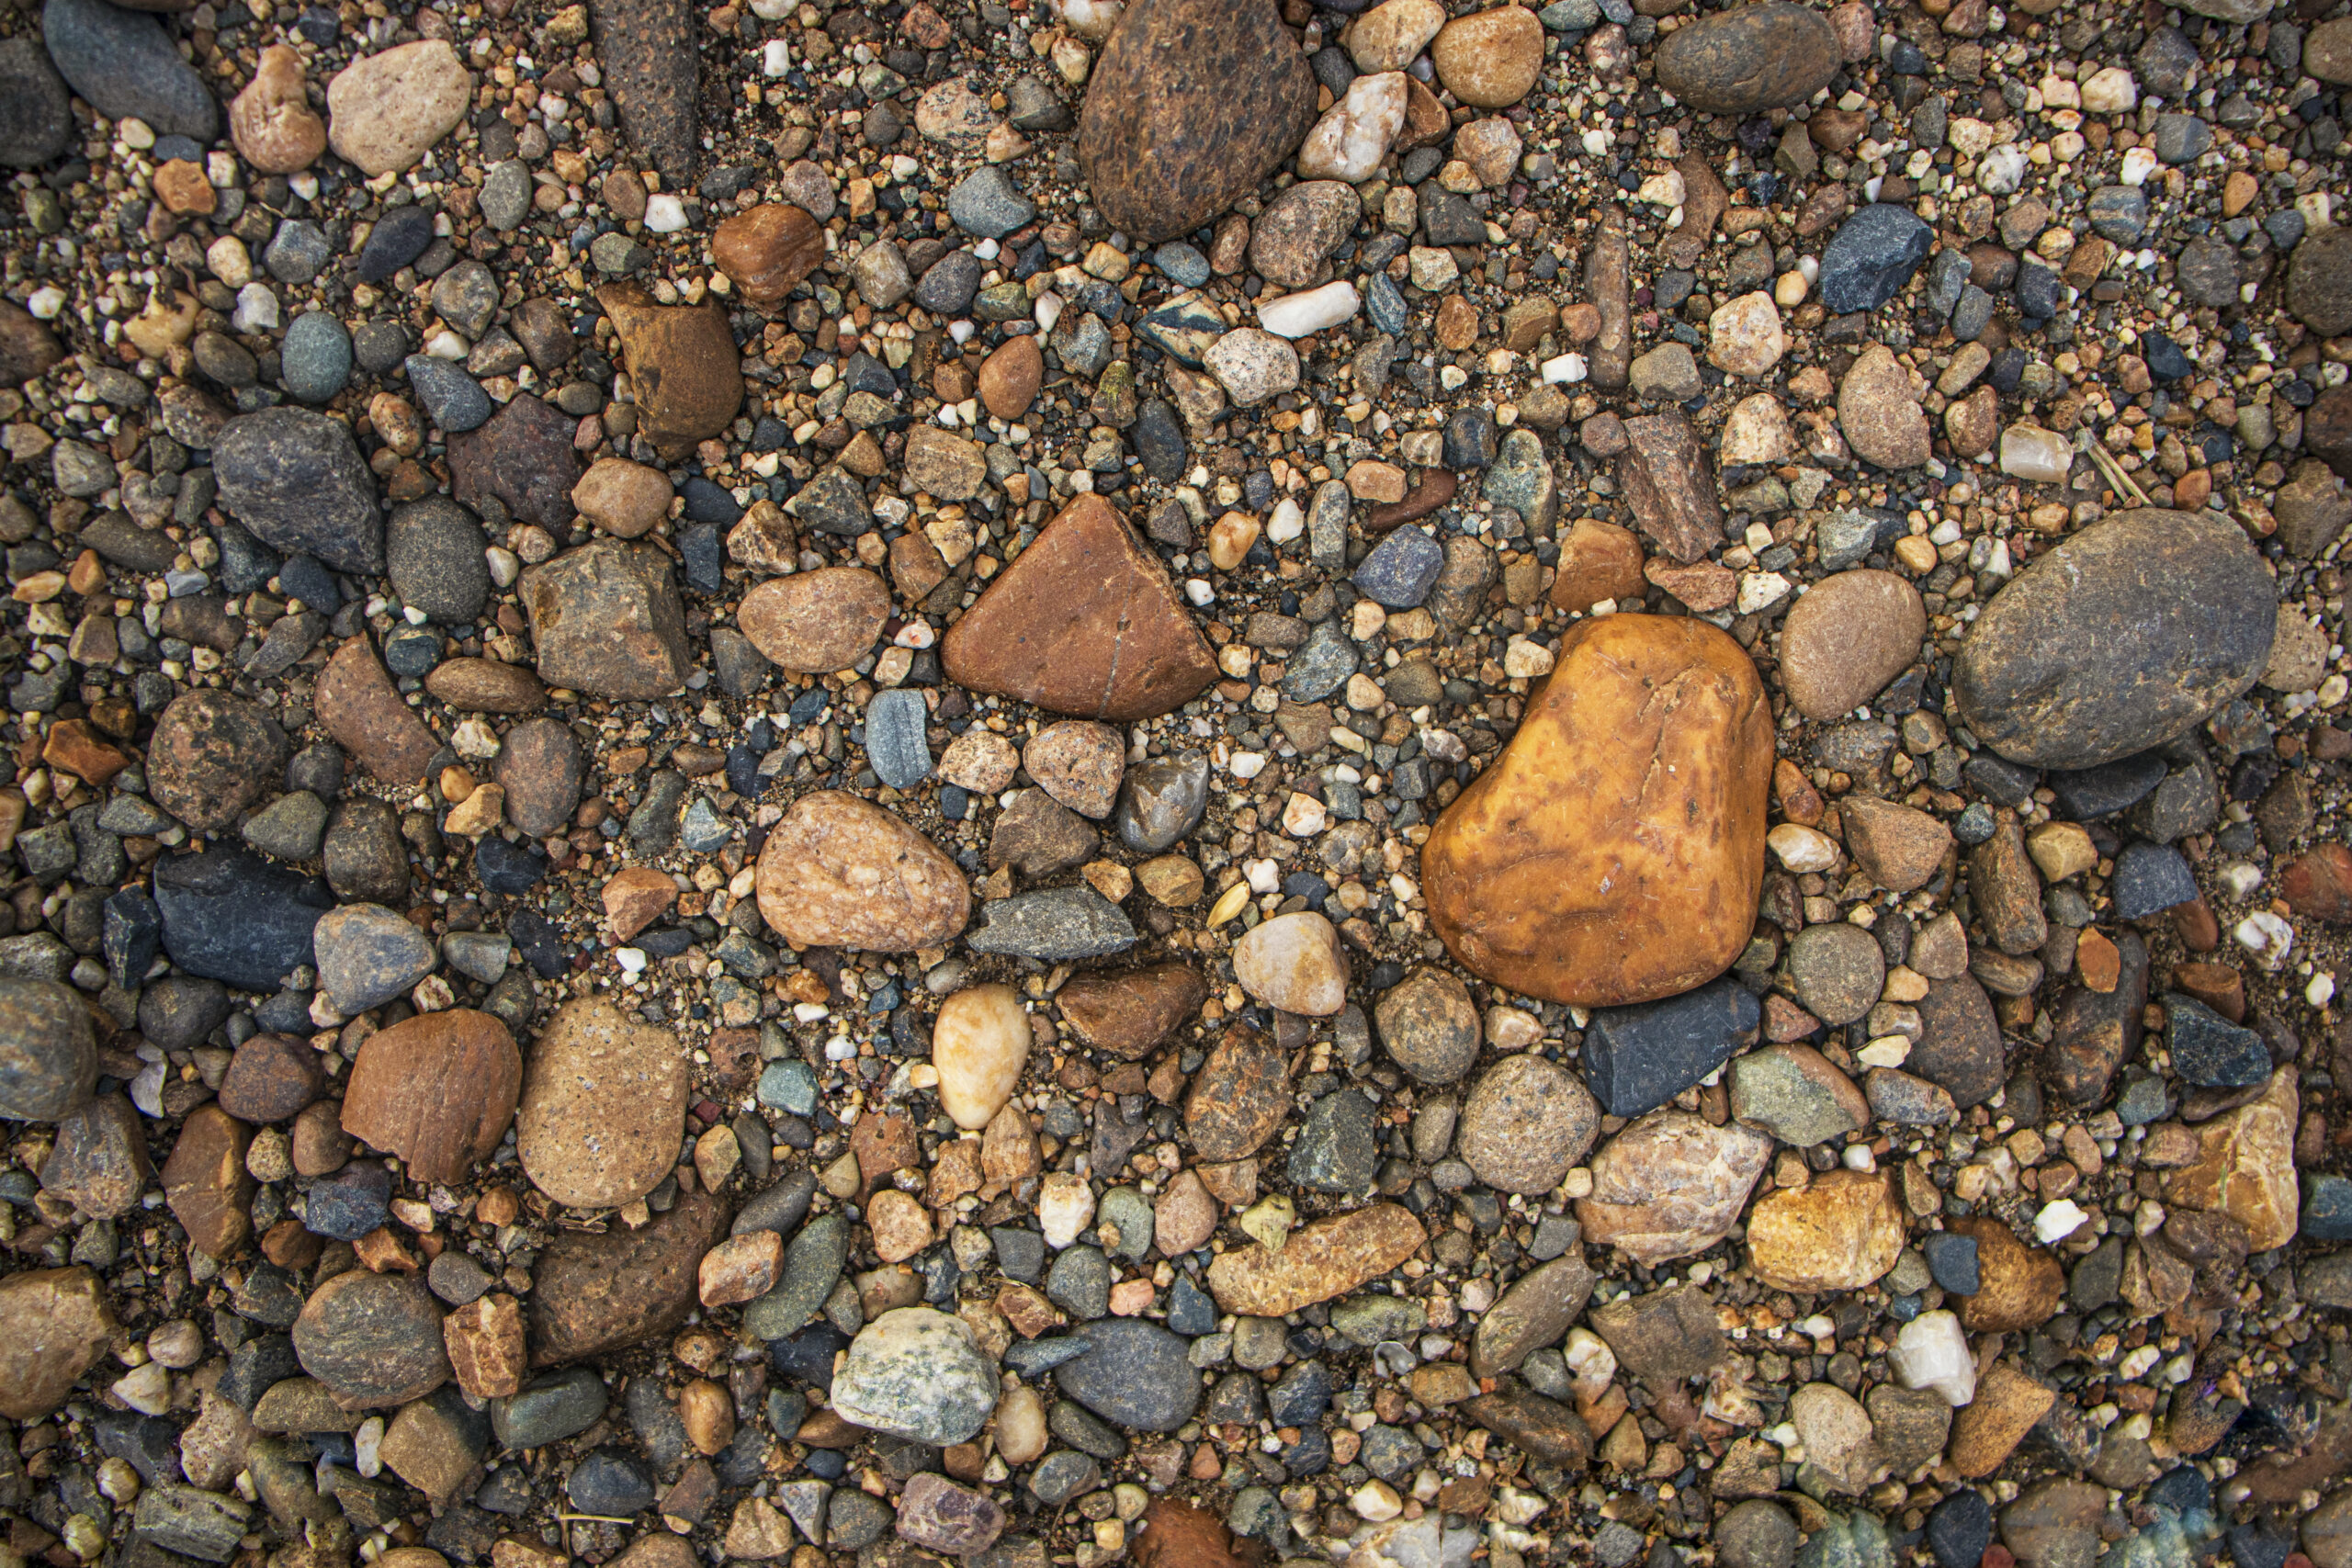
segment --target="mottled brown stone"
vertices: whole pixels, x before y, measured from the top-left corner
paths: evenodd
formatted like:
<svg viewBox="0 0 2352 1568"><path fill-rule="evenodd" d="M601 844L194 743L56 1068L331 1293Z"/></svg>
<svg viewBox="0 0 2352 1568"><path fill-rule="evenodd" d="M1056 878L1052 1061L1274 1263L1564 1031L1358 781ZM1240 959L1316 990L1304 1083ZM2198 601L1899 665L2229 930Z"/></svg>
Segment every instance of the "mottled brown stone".
<svg viewBox="0 0 2352 1568"><path fill-rule="evenodd" d="M1697 562L1724 542L1723 519L1712 468L1698 436L1681 414L1672 412L1638 416L1623 422L1628 445L1618 459L1617 472L1639 531L1666 554L1685 564Z"/></svg>
<svg viewBox="0 0 2352 1568"><path fill-rule="evenodd" d="M0 1415L19 1423L41 1419L64 1404L77 1381L107 1353L117 1329L103 1284L89 1268L24 1270L0 1279Z"/></svg>
<svg viewBox="0 0 2352 1568"><path fill-rule="evenodd" d="M596 297L616 331L637 402L639 433L666 456L680 456L698 443L725 430L741 407L743 389L739 352L725 312L715 300L697 305L662 306L641 285L622 281L600 288Z"/></svg>
<svg viewBox="0 0 2352 1568"><path fill-rule="evenodd" d="M1092 71L1078 132L1078 156L1097 205L1114 227L1148 244L1173 239L1202 226L1261 184L1304 139L1316 108L1316 80L1272 0L1139 0L1127 7Z"/></svg>
<svg viewBox="0 0 2352 1568"><path fill-rule="evenodd" d="M599 539L525 571L519 584L537 649L538 674L548 684L623 700L652 700L681 689L692 662L685 637L683 607L665 556L655 547Z"/></svg>
<svg viewBox="0 0 2352 1568"><path fill-rule="evenodd" d="M1055 998L1065 1019L1086 1043L1131 1061L1140 1059L1165 1037L1196 1015L1208 994L1206 985L1191 966L1170 962L1121 974L1092 973L1073 977Z"/></svg>
<svg viewBox="0 0 2352 1568"><path fill-rule="evenodd" d="M247 1122L266 1123L290 1119L317 1099L326 1081L319 1052L305 1040L284 1034L257 1034L238 1045L219 1089L219 1105L232 1116Z"/></svg>
<svg viewBox="0 0 2352 1568"><path fill-rule="evenodd" d="M198 1250L223 1260L242 1248L253 1235L250 1207L257 1184L244 1166L252 1132L215 1104L206 1104L190 1112L162 1173L167 1202Z"/></svg>
<svg viewBox="0 0 2352 1568"><path fill-rule="evenodd" d="M763 312L781 303L792 288L820 267L825 258L824 231L807 212L790 204L769 202L728 218L718 226L711 240L714 263L734 283L736 298Z"/></svg>
<svg viewBox="0 0 2352 1568"><path fill-rule="evenodd" d="M597 52L629 141L658 168L667 186L683 189L692 185L699 152L697 11L683 0L594 0L591 11Z"/></svg>
<svg viewBox="0 0 2352 1568"><path fill-rule="evenodd" d="M413 784L424 781L442 743L405 703L378 657L367 634L348 638L329 661L316 682L315 704L321 725L376 778L389 784Z"/></svg>
<svg viewBox="0 0 2352 1568"><path fill-rule="evenodd" d="M530 1307L533 1364L545 1367L639 1344L677 1326L696 1305L700 1258L726 1234L728 1215L724 1205L706 1192L684 1194L670 1210L639 1231L616 1223L605 1233L558 1231L534 1269Z"/></svg>
<svg viewBox="0 0 2352 1568"><path fill-rule="evenodd" d="M153 802L196 832L211 833L230 826L277 787L286 743L282 730L258 705L218 689L198 689L175 698L157 721L149 749L147 769Z"/></svg>
<svg viewBox="0 0 2352 1568"><path fill-rule="evenodd" d="M1199 1159L1222 1163L1250 1155L1272 1136L1291 1105L1287 1057L1267 1036L1243 1026L1234 1026L1211 1052L1194 1078L1184 1105L1185 1126Z"/></svg>
<svg viewBox="0 0 2352 1568"><path fill-rule="evenodd" d="M1222 1253L1210 1265L1207 1282L1220 1307L1236 1314L1277 1317L1341 1294L1398 1266L1422 1245L1426 1233L1409 1212L1396 1204L1381 1203L1314 1223L1290 1234L1279 1253L1256 1245Z"/></svg>
<svg viewBox="0 0 2352 1568"><path fill-rule="evenodd" d="M573 445L574 421L534 396L517 395L479 429L448 437L447 451L455 500L481 513L487 500L494 500L519 521L560 533L576 514L571 493L581 476L580 457Z"/></svg>
<svg viewBox="0 0 2352 1568"><path fill-rule="evenodd" d="M970 895L958 867L924 836L883 808L846 793L827 791L800 797L770 832L759 860L754 889L763 919L794 947L843 947L879 952L904 952L948 942L961 931L969 915Z"/></svg>

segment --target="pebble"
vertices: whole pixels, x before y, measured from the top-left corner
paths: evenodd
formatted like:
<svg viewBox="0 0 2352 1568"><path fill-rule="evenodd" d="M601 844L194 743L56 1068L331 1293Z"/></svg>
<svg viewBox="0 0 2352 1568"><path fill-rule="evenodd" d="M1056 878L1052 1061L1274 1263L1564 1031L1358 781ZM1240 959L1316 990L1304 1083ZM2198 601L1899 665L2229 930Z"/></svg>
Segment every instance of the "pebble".
<svg viewBox="0 0 2352 1568"><path fill-rule="evenodd" d="M102 0L47 0L41 10L40 37L59 74L98 113L111 119L136 118L160 135L185 136L202 145L214 140L220 128L220 107L198 73L185 61L159 18L141 11L120 9Z"/></svg>
<svg viewBox="0 0 2352 1568"><path fill-rule="evenodd" d="M766 659L788 671L815 673L849 669L870 651L889 615L889 592L880 577L856 567L829 567L761 582L745 594L737 616L743 632Z"/></svg>
<svg viewBox="0 0 2352 1568"><path fill-rule="evenodd" d="M1476 108L1503 109L1518 103L1532 90L1544 63L1545 42L1543 27L1532 11L1514 5L1464 17L1444 25L1430 49L1430 59L1441 82L1458 101Z"/></svg>
<svg viewBox="0 0 2352 1568"><path fill-rule="evenodd" d="M1251 930L1234 945L1233 963L1237 980L1252 998L1281 1011L1304 1016L1326 1016L1338 1012L1346 1003L1348 964L1336 930L1325 917L1310 910L1269 919Z"/></svg>
<svg viewBox="0 0 2352 1568"><path fill-rule="evenodd" d="M1905 1237L1903 1213L1887 1175L1838 1169L1818 1177L1804 1188L1776 1190L1756 1203L1747 1220L1750 1263L1758 1277L1778 1289L1799 1292L1864 1289L1894 1267Z"/></svg>
<svg viewBox="0 0 2352 1568"><path fill-rule="evenodd" d="M989 984L960 991L942 1004L932 1032L932 1061L938 1074L938 1091L942 1106L959 1127L976 1131L985 1128L1010 1099L1025 1066L1032 1038L1029 1020L1012 987Z"/></svg>
<svg viewBox="0 0 2352 1568"><path fill-rule="evenodd" d="M27 36L0 41L0 159L15 168L36 168L65 152L74 130L66 85L39 39Z"/></svg>
<svg viewBox="0 0 2352 1568"><path fill-rule="evenodd" d="M105 1356L119 1329L105 1288L89 1267L22 1269L0 1280L0 1414L17 1423L41 1420L63 1405L76 1382Z"/></svg>
<svg viewBox="0 0 2352 1568"><path fill-rule="evenodd" d="M1425 1233L1407 1209L1383 1202L1306 1225L1291 1234L1279 1252L1258 1246L1227 1251L1211 1260L1207 1281L1218 1305L1227 1312L1249 1316L1273 1317L1342 1295L1394 1267L1425 1242Z"/></svg>
<svg viewBox="0 0 2352 1568"><path fill-rule="evenodd" d="M1599 1127L1600 1109L1584 1085L1558 1065L1532 1053L1505 1056L1480 1077L1464 1102L1454 1141L1457 1152L1484 1182L1502 1191L1538 1195L1556 1186L1591 1145Z"/></svg>
<svg viewBox="0 0 2352 1568"><path fill-rule="evenodd" d="M1658 46L1654 58L1659 86L1690 107L1705 114L1739 115L1801 105L1831 81L1843 54L1833 29L1818 12L1782 0L1766 0L1761 6L1705 17L1677 30Z"/></svg>
<svg viewBox="0 0 2352 1568"><path fill-rule="evenodd" d="M322 1382L345 1409L392 1408L425 1395L447 1381L451 1373L440 1327L441 1311L424 1283L412 1276L354 1270L329 1279L311 1293L292 1328L293 1345L306 1372Z"/></svg>
<svg viewBox="0 0 2352 1568"><path fill-rule="evenodd" d="M1836 314L1874 310L1894 298L1927 259L1934 243L1934 230L1906 209L1887 202L1867 205L1845 221L1822 254L1816 289L1824 308Z"/></svg>
<svg viewBox="0 0 2352 1568"><path fill-rule="evenodd" d="M1263 330L1243 327L1226 333L1204 354L1204 365L1236 406L1248 408L1295 389L1301 381L1299 356L1289 342Z"/></svg>
<svg viewBox="0 0 2352 1568"><path fill-rule="evenodd" d="M1216 677L1216 665L1160 565L1107 502L1097 496L1080 496L1054 518L1013 564L1000 574L941 641L942 665L950 678L970 690L1019 698L1057 713L1124 724L1159 716L1193 698Z"/></svg>
<svg viewBox="0 0 2352 1568"><path fill-rule="evenodd" d="M1124 952L1136 942L1136 931L1123 910L1091 886L1054 888L1019 894L983 906L983 924L966 938L973 951L1063 962Z"/></svg>
<svg viewBox="0 0 2352 1568"><path fill-rule="evenodd" d="M712 299L696 306L659 304L651 294L635 282L616 282L598 288L595 299L614 326L638 400L638 433L666 455L678 455L728 428L742 406L743 384L734 336L724 311Z"/></svg>
<svg viewBox="0 0 2352 1568"><path fill-rule="evenodd" d="M598 539L522 572L519 593L530 619L538 675L546 684L614 698L644 700L667 695L684 686L688 664L683 610L666 556L652 547Z"/></svg>
<svg viewBox="0 0 2352 1568"><path fill-rule="evenodd" d="M1115 30L1093 66L1079 124L1076 149L1088 190L1112 226L1148 244L1185 237L1254 189L1298 146L1315 112L1316 80L1271 0L1228 5L1207 0L1156 0Z"/></svg>
<svg viewBox="0 0 2352 1568"><path fill-rule="evenodd" d="M360 59L337 74L327 85L329 142L335 153L370 176L403 172L420 163L461 120L471 99L472 79L448 40L430 39L405 44Z"/></svg>
<svg viewBox="0 0 2352 1568"><path fill-rule="evenodd" d="M632 1021L608 999L581 997L560 1008L533 1044L526 1066L515 1121L516 1151L534 1184L558 1202L588 1209L617 1207L650 1191L675 1162L688 1086L684 1066L667 1032Z"/></svg>
<svg viewBox="0 0 2352 1568"><path fill-rule="evenodd" d="M1434 927L1453 954L1476 973L1518 990L1587 1006L1616 1005L1685 991L1725 968L1747 936L1728 919L1693 919L1680 907L1669 919L1660 900L1665 888L1714 887L1705 909L1744 907L1760 870L1759 840L1771 744L1754 667L1731 640L1695 622L1629 615L1580 623L1563 639L1555 673L1502 758L1441 819L1422 856L1423 877ZM1624 839L1618 830L1632 814L1611 802L1643 792L1647 820L1711 824L1705 837ZM1645 761L1657 748L1690 759L1677 769L1674 785L1688 809L1660 806ZM1530 758L1541 755L1545 777L1564 765L1590 780L1589 791L1563 795L1541 781ZM1645 703L1647 683L1681 680L1690 694L1668 712ZM1566 868L1583 856L1614 869L1588 882ZM1555 849L1538 874L1526 856L1530 838ZM1507 819L1512 849L1496 837Z"/></svg>
<svg viewBox="0 0 2352 1568"><path fill-rule="evenodd" d="M417 1015L369 1036L353 1065L342 1103L342 1128L375 1148L399 1156L417 1179L452 1184L464 1180L474 1165L492 1156L513 1121L522 1078L521 1056L504 1023L484 1012L461 1008Z"/></svg>
<svg viewBox="0 0 2352 1568"><path fill-rule="evenodd" d="M1479 1016L1466 987L1457 977L1437 969L1420 967L1382 995L1374 1013L1381 1042L1392 1059L1420 1082L1442 1085L1461 1078L1476 1060L1482 1035Z"/></svg>
<svg viewBox="0 0 2352 1568"><path fill-rule="evenodd" d="M1992 748L2013 761L2045 767L2086 769L2169 740L2208 718L2253 684L2267 660L2276 628L2275 593L2243 531L2199 514L2144 510L2115 513L2047 551L2000 592L1971 626L1953 666L1952 688L1960 714Z"/></svg>
<svg viewBox="0 0 2352 1568"><path fill-rule="evenodd" d="M1909 374L1883 344L1871 344L1852 365L1839 387L1838 424L1854 454L1881 468L1894 469L1916 467L1928 460L1932 451L1928 419L1915 394Z"/></svg>
<svg viewBox="0 0 2352 1568"><path fill-rule="evenodd" d="M1730 1232L1771 1156L1774 1141L1762 1132L1736 1123L1716 1126L1698 1115L1664 1109L1641 1117L1601 1145L1591 1157L1591 1194L1576 1201L1576 1213L1589 1243L1615 1247L1648 1268L1705 1250Z"/></svg>
<svg viewBox="0 0 2352 1568"><path fill-rule="evenodd" d="M1198 1404L1200 1384L1188 1361L1189 1342L1154 1323L1134 1318L1108 1318L1086 1325L1075 1335L1086 1347L1078 1356L1054 1368L1054 1378L1061 1392L1105 1420L1134 1431L1171 1432L1191 1419Z"/></svg>
<svg viewBox="0 0 2352 1568"><path fill-rule="evenodd" d="M997 1378L994 1365L963 1321L926 1307L904 1307L883 1313L857 1334L833 1380L831 1408L856 1425L911 1441L943 1447L968 1440L989 1418L997 1402Z"/></svg>
<svg viewBox="0 0 2352 1568"><path fill-rule="evenodd" d="M383 532L373 478L344 425L312 410L280 407L233 418L222 425L212 445L213 467L223 505L254 535L279 551L310 555L340 571L376 574L383 570Z"/></svg>
<svg viewBox="0 0 2352 1568"><path fill-rule="evenodd" d="M301 402L321 403L329 401L347 385L354 360L350 337L337 319L325 311L308 311L295 317L287 331L281 348L281 377L288 393Z"/></svg>

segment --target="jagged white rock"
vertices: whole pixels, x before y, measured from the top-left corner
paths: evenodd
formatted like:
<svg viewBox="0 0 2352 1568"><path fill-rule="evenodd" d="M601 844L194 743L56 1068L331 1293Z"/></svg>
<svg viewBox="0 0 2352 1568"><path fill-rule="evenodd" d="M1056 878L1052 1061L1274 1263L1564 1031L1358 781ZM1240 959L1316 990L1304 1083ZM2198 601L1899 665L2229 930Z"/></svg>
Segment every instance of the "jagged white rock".
<svg viewBox="0 0 2352 1568"><path fill-rule="evenodd" d="M1310 130L1295 157L1300 179L1339 179L1353 184L1368 179L1378 169L1403 127L1408 99L1408 80L1401 71L1358 76L1342 97Z"/></svg>
<svg viewBox="0 0 2352 1568"><path fill-rule="evenodd" d="M1974 1362L1959 1319L1951 1311L1928 1311L1903 1327L1888 1359L1906 1388L1933 1390L1956 1409L1972 1402L1975 1384Z"/></svg>

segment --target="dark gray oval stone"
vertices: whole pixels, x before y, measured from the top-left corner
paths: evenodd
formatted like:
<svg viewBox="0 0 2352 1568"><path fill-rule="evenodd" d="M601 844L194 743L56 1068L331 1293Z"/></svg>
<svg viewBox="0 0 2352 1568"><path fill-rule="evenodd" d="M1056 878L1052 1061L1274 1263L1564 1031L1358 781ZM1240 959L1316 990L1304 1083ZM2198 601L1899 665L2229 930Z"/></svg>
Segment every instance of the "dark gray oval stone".
<svg viewBox="0 0 2352 1568"><path fill-rule="evenodd" d="M1952 687L1960 716L1983 741L2011 761L2049 768L2086 769L2166 742L2194 728L2252 687L2268 660L2276 625L2276 588L2251 543L2236 525L2211 514L2149 509L2124 512L2086 529L2041 557L1995 597L1971 628L1953 666Z"/></svg>

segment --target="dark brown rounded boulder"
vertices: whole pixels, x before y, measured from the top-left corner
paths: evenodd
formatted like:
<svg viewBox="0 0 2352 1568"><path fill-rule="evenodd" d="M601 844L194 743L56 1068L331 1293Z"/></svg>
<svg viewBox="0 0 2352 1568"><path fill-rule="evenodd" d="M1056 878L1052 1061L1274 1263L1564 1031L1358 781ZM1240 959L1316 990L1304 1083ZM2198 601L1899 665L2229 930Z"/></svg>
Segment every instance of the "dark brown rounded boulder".
<svg viewBox="0 0 2352 1568"><path fill-rule="evenodd" d="M1204 224L1260 185L1302 141L1312 120L1316 99L1315 78L1272 0L1137 0L1123 15L1093 71L1079 130L1078 152L1090 190L1112 226L1148 244L1176 238Z"/></svg>
<svg viewBox="0 0 2352 1568"><path fill-rule="evenodd" d="M170 705L157 723L148 759L149 787L155 802L194 831L214 832L230 826L270 792L284 763L285 739L281 729L258 705L216 689L186 692Z"/></svg>
<svg viewBox="0 0 2352 1568"><path fill-rule="evenodd" d="M1744 114L1802 104L1828 84L1842 60L1837 35L1820 13L1783 0L1765 0L1707 16L1675 31L1658 44L1654 57L1657 85L1689 107L1711 114Z"/></svg>

